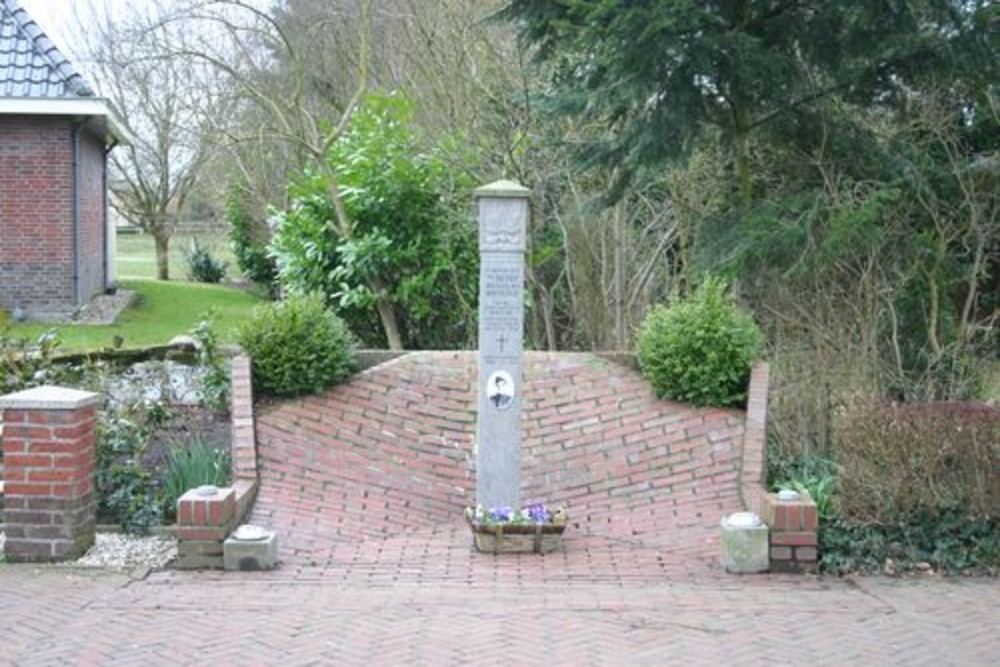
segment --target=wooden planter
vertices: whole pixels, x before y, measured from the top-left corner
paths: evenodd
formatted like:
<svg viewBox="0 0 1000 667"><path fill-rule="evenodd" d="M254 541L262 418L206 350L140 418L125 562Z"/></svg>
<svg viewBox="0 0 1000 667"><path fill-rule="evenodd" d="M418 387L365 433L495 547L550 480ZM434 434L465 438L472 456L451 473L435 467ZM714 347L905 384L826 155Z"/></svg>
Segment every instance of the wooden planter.
<svg viewBox="0 0 1000 667"><path fill-rule="evenodd" d="M525 524L517 525L485 524L475 523L474 512L470 507L464 514L472 530L476 549L483 553L531 553L546 554L558 549L562 546L563 533L566 527L565 516L557 523L541 524Z"/></svg>

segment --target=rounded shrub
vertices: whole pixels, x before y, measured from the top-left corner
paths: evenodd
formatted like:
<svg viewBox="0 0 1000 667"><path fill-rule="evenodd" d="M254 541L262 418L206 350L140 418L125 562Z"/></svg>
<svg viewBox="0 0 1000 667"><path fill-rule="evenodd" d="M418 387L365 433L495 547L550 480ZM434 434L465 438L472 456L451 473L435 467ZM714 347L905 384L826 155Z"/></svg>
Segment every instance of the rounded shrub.
<svg viewBox="0 0 1000 667"><path fill-rule="evenodd" d="M720 280L709 278L691 297L667 307L658 306L649 313L640 327L637 338L637 356L640 367L659 397L680 400L699 406L728 406L745 401L751 366L761 349L763 340L762 334L751 316L741 311L727 294L726 285Z"/></svg>
<svg viewBox="0 0 1000 667"><path fill-rule="evenodd" d="M321 297L314 295L294 297L256 309L252 318L238 328L238 341L252 359L252 371L255 388L266 394L277 396L295 396L317 392L345 379L352 371L354 341L345 323L326 307Z"/></svg>
<svg viewBox="0 0 1000 667"><path fill-rule="evenodd" d="M226 262L214 256L210 250L193 238L190 245L185 251L184 256L188 269L188 275L191 280L198 282L215 284L221 282L225 277L227 266Z"/></svg>

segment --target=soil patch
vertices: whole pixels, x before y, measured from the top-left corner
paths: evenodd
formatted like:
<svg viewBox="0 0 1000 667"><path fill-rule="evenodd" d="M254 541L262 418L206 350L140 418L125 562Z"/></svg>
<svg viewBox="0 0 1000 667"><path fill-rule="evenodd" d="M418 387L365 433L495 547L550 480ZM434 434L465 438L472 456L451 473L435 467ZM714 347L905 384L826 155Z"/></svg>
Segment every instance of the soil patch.
<svg viewBox="0 0 1000 667"><path fill-rule="evenodd" d="M156 470L155 477L162 480L162 473L165 469L169 450L176 448L186 448L199 439L217 450L229 452L231 447L231 434L229 416L212 411L200 406L171 406L169 419L152 437L142 463L149 469Z"/></svg>

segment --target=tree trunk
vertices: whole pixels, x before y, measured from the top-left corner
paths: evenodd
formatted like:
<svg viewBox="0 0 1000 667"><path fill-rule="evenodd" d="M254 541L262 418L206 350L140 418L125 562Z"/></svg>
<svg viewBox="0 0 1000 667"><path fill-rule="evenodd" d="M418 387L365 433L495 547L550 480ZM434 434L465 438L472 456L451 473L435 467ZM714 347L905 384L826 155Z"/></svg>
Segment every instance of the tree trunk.
<svg viewBox="0 0 1000 667"><path fill-rule="evenodd" d="M157 280L169 280L169 235L161 232L156 234L154 231L155 250L157 270Z"/></svg>
<svg viewBox="0 0 1000 667"><path fill-rule="evenodd" d="M625 286L626 240L627 236L626 225L626 216L624 199L615 206L614 215L614 246L613 250L614 258L614 324L615 350L627 350L625 326Z"/></svg>
<svg viewBox="0 0 1000 667"><path fill-rule="evenodd" d="M403 347L397 319L393 306L386 298L379 297L376 306L390 350L395 351L402 351Z"/></svg>
<svg viewBox="0 0 1000 667"><path fill-rule="evenodd" d="M733 110L734 124L734 138L736 157L736 172L739 189L739 210L741 218L748 212L752 204L752 186L749 150L749 124L748 115L745 110L737 108Z"/></svg>

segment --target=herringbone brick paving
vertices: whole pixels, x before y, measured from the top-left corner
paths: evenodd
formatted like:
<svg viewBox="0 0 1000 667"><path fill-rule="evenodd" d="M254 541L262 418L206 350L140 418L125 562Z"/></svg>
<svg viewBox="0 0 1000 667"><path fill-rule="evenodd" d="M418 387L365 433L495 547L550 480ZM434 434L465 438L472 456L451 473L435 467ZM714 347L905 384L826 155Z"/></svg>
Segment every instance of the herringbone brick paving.
<svg viewBox="0 0 1000 667"><path fill-rule="evenodd" d="M374 584L363 577L334 580L317 568L267 573L211 573L161 572L132 583L117 575L83 575L53 567L0 566L0 665L164 665L168 664L281 665L668 665L993 665L1000 648L1000 591L995 580L830 580L807 577L739 577L611 583L586 580L522 583L513 580L422 583L405 575Z"/></svg>

